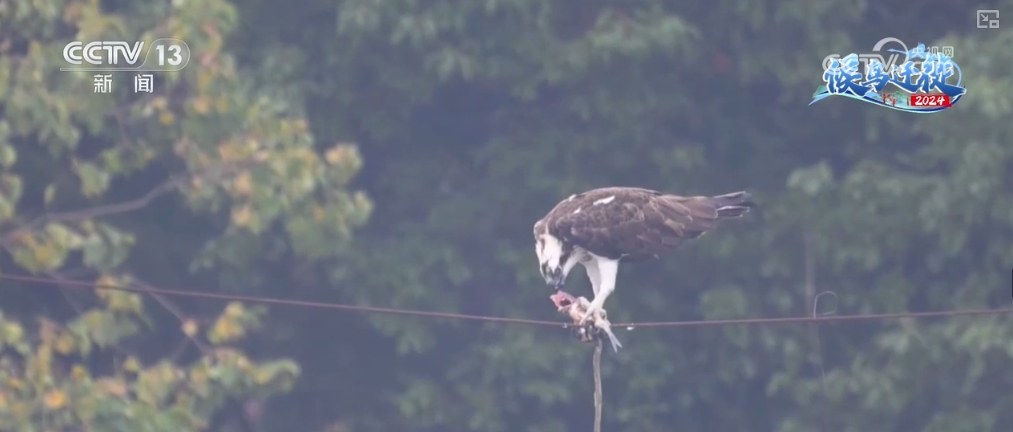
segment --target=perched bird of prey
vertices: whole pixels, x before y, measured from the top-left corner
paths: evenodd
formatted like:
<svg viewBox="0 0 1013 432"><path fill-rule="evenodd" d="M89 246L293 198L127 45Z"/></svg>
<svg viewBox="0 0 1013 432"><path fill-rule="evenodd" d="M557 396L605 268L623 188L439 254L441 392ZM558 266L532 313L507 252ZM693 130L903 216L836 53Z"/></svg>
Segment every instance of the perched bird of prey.
<svg viewBox="0 0 1013 432"><path fill-rule="evenodd" d="M534 224L534 234L541 275L548 286L558 292L563 289L567 275L579 263L584 267L591 283L594 296L581 321L586 324L593 313L602 310L604 302L614 290L619 262L635 262L658 258L659 254L673 250L686 240L699 237L716 226L721 219L742 217L753 205L749 194L743 191L709 197L703 196L683 197L646 189L627 187L607 187L573 195L558 204L544 217Z"/></svg>

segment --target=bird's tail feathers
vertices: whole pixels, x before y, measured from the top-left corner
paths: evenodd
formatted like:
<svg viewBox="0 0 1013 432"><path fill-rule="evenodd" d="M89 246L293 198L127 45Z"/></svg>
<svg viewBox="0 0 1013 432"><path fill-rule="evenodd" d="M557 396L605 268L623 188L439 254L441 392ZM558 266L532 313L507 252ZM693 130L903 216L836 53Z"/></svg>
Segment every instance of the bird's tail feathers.
<svg viewBox="0 0 1013 432"><path fill-rule="evenodd" d="M734 218L741 217L756 205L751 199L751 195L748 192L742 191L709 197L715 207L720 218Z"/></svg>

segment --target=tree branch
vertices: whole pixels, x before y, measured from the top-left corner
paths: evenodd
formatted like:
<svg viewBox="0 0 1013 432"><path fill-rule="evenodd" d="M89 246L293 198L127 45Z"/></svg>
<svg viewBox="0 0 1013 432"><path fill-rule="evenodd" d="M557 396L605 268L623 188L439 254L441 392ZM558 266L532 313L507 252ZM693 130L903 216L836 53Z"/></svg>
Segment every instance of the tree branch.
<svg viewBox="0 0 1013 432"><path fill-rule="evenodd" d="M65 299L79 315L84 312L83 311L76 302L72 301L68 295L67 295L65 290L67 282L73 282L73 280L69 279L62 274L57 272L47 272L47 274L55 280L61 289L59 290ZM112 343L111 348L118 353L124 356L130 356L139 357L132 351L124 347L120 341Z"/></svg>
<svg viewBox="0 0 1013 432"><path fill-rule="evenodd" d="M150 285L135 280L134 285L140 287L165 309L177 318L180 322L181 326L187 322L187 316L173 303L159 294L153 291ZM209 348L196 338L184 333L184 336L196 346L201 352L206 354ZM172 357L175 357L181 353L177 349L177 353Z"/></svg>
<svg viewBox="0 0 1013 432"><path fill-rule="evenodd" d="M28 223L0 237L0 246L12 240L19 234L37 229L48 223L61 222L77 222L100 217L136 211L147 206L162 196L172 191L190 179L196 177L204 177L219 176L233 169L258 164L254 161L246 161L242 163L223 164L210 169L200 174L183 174L173 176L144 195L135 199L119 203L99 206L90 208L59 213L48 213L40 216Z"/></svg>

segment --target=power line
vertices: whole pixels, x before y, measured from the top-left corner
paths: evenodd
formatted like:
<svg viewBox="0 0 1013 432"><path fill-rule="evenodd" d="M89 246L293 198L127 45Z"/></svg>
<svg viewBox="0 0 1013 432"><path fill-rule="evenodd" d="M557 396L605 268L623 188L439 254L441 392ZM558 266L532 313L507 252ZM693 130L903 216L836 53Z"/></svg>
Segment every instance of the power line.
<svg viewBox="0 0 1013 432"><path fill-rule="evenodd" d="M1009 315L1013 314L1013 308L1004 308L1002 309L984 309L954 310L923 312L909 312L859 315L841 315L771 318L710 320L671 322L618 323L613 326L654 327L679 327L737 325L759 325L797 323L805 323L835 321L863 321L934 318L945 317L972 316L988 316Z"/></svg>
<svg viewBox="0 0 1013 432"><path fill-rule="evenodd" d="M61 280L23 275L0 274L0 280L7 280L55 288L66 288L86 290L105 289L143 294L150 294L275 305L369 313L413 316L431 318L479 321L565 328L572 324L550 321L463 314L368 306L283 299L148 287L143 288L72 280ZM1013 308L993 309L954 310L925 312L911 312L857 315L839 315L796 317L711 320L629 323L615 323L613 327L631 330L637 327L662 328L723 326L734 325L763 325L841 321L864 321L937 318L944 317L1013 315Z"/></svg>
<svg viewBox="0 0 1013 432"><path fill-rule="evenodd" d="M109 284L98 284L91 282L71 280L58 280L32 276L0 274L0 280L4 279L49 287L91 290L105 289L143 294L153 294L180 297L184 297L276 305L382 314L405 315L435 318L467 320L560 327L561 323L557 322L461 314L355 305L283 299L182 290L147 287L143 288Z"/></svg>

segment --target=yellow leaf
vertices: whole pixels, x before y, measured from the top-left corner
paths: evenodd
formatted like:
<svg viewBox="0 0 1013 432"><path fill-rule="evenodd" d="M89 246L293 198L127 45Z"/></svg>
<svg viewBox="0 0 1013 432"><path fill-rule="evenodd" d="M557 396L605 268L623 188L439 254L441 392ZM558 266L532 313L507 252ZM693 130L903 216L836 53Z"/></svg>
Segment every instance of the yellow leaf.
<svg viewBox="0 0 1013 432"><path fill-rule="evenodd" d="M24 383L22 380L15 378L11 378L6 382L7 386L17 391L23 390L24 388Z"/></svg>
<svg viewBox="0 0 1013 432"><path fill-rule="evenodd" d="M154 108L160 110L167 108L168 104L167 98L159 96L152 100L151 105Z"/></svg>
<svg viewBox="0 0 1013 432"><path fill-rule="evenodd" d="M206 382L208 379L208 375L205 369L201 368L197 369L196 368L190 371L190 379L195 383L200 384Z"/></svg>
<svg viewBox="0 0 1013 432"><path fill-rule="evenodd" d="M80 247L83 239L80 235L64 225L57 223L50 223L44 229L54 243L59 245L63 248L68 249L74 249Z"/></svg>
<svg viewBox="0 0 1013 432"><path fill-rule="evenodd" d="M100 166L95 163L73 159L73 169L79 179L81 193L86 197L96 197L102 194L108 189L111 179L111 174Z"/></svg>
<svg viewBox="0 0 1013 432"><path fill-rule="evenodd" d="M234 179L233 184L236 193L241 196L247 196L252 193L253 187L251 175L247 172L243 172Z"/></svg>
<svg viewBox="0 0 1013 432"><path fill-rule="evenodd" d="M6 342L10 343L15 342L20 342L24 335L24 331L21 325L17 323L6 323L0 330L0 334Z"/></svg>
<svg viewBox="0 0 1013 432"><path fill-rule="evenodd" d="M44 403L46 407L53 410L62 408L66 403L67 397L62 391L58 390L53 390L46 394L44 398Z"/></svg>
<svg viewBox="0 0 1013 432"><path fill-rule="evenodd" d="M272 375L265 371L261 370L255 374L254 379L257 385L262 385L266 384L271 381Z"/></svg>
<svg viewBox="0 0 1013 432"><path fill-rule="evenodd" d="M325 155L325 159L329 164L334 165L338 164L345 156L346 151L344 147L336 146L326 151Z"/></svg>
<svg viewBox="0 0 1013 432"><path fill-rule="evenodd" d="M106 299L114 292L110 288L119 286L116 279L111 276L107 275L102 275L95 283L95 292L96 296L102 299Z"/></svg>
<svg viewBox="0 0 1013 432"><path fill-rule="evenodd" d="M218 150L219 155L222 161L230 161L239 159L241 151L240 146L233 141L229 140L224 142L219 145Z"/></svg>
<svg viewBox="0 0 1013 432"><path fill-rule="evenodd" d="M244 308L242 303L236 302L230 302L225 309L224 314L230 317L237 317L241 316L244 312Z"/></svg>
<svg viewBox="0 0 1013 432"><path fill-rule="evenodd" d="M109 388L110 392L114 395L121 397L127 395L127 389L126 385L121 382L117 381L112 383Z"/></svg>
<svg viewBox="0 0 1013 432"><path fill-rule="evenodd" d="M123 365L123 369L128 372L133 373L138 372L141 368L140 364L137 358L133 356L129 356Z"/></svg>
<svg viewBox="0 0 1013 432"><path fill-rule="evenodd" d="M336 144L325 153L325 159L329 164L334 165L344 164L351 170L356 170L361 162L359 153L355 144L350 142L340 142Z"/></svg>
<svg viewBox="0 0 1013 432"><path fill-rule="evenodd" d="M132 312L139 313L142 309L142 302L141 298L138 294L119 291L113 291L105 299L108 308L113 311Z"/></svg>
<svg viewBox="0 0 1013 432"><path fill-rule="evenodd" d="M210 109L211 104L209 100L206 96L200 96L193 100L193 107L196 112L200 114L206 114Z"/></svg>
<svg viewBox="0 0 1013 432"><path fill-rule="evenodd" d="M305 149L300 149L294 152L300 160L308 166L312 166L316 164L318 160L317 155L313 150L307 148Z"/></svg>
<svg viewBox="0 0 1013 432"><path fill-rule="evenodd" d="M218 98L215 103L215 106L218 112L224 112L228 109L229 105L227 100L224 98Z"/></svg>
<svg viewBox="0 0 1013 432"><path fill-rule="evenodd" d="M102 275L95 283L95 288L107 288L116 286L116 279L108 275ZM98 294L103 297L112 291L101 289L97 290L103 294Z"/></svg>
<svg viewBox="0 0 1013 432"><path fill-rule="evenodd" d="M214 343L224 343L238 338L243 335L243 329L232 319L224 316L216 320L208 336L209 340Z"/></svg>
<svg viewBox="0 0 1013 432"><path fill-rule="evenodd" d="M91 310L93 311L86 312L84 316L82 321L86 328L92 331L96 331L103 325L105 316L102 311L96 310Z"/></svg>
<svg viewBox="0 0 1013 432"><path fill-rule="evenodd" d="M189 337L194 337L199 329L197 322L191 319L187 319L182 323L181 328L184 334Z"/></svg>
<svg viewBox="0 0 1013 432"><path fill-rule="evenodd" d="M159 120L162 124L167 125L171 125L174 121L174 116L172 113L168 112L163 112L159 114Z"/></svg>
<svg viewBox="0 0 1013 432"><path fill-rule="evenodd" d="M252 210L247 206L243 206L238 209L234 209L232 213L232 222L238 226L246 227L245 226L249 225L253 215Z"/></svg>
<svg viewBox="0 0 1013 432"><path fill-rule="evenodd" d="M117 380L107 378L103 378L96 382L95 388L100 392L103 392L122 397L126 394L127 390L125 385L121 382Z"/></svg>
<svg viewBox="0 0 1013 432"><path fill-rule="evenodd" d="M63 355L67 355L74 351L76 345L76 341L74 337L69 333L62 333L58 338L55 343L55 351Z"/></svg>
<svg viewBox="0 0 1013 432"><path fill-rule="evenodd" d="M43 238L40 243L33 235L30 241L26 241L25 244L28 248L34 261L32 264L41 268L56 268L61 264L65 256L49 238Z"/></svg>
<svg viewBox="0 0 1013 432"><path fill-rule="evenodd" d="M71 375L73 379L79 381L83 380L88 377L88 372L83 366L78 364L73 366L71 371Z"/></svg>
<svg viewBox="0 0 1013 432"><path fill-rule="evenodd" d="M8 220L14 217L14 209L13 205L9 200L2 196L0 196L0 222Z"/></svg>

